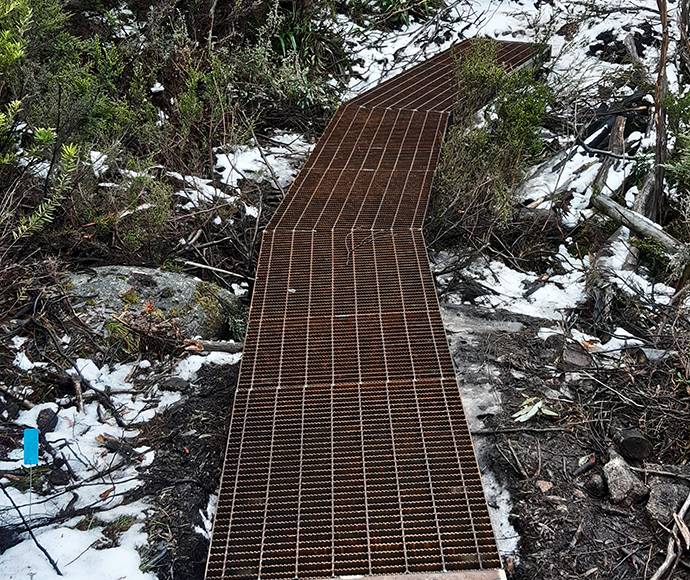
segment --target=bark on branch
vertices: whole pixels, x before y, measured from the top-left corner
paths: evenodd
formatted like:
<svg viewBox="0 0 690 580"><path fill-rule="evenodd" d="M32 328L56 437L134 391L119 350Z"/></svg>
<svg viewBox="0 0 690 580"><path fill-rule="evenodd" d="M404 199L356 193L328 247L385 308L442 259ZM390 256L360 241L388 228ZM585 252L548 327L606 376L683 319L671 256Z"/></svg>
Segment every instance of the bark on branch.
<svg viewBox="0 0 690 580"><path fill-rule="evenodd" d="M599 193L594 193L591 198L591 204L617 222L622 224L644 237L649 237L659 242L670 253L675 253L681 248L682 244L677 240L665 232L653 222L640 214L622 206L611 199Z"/></svg>

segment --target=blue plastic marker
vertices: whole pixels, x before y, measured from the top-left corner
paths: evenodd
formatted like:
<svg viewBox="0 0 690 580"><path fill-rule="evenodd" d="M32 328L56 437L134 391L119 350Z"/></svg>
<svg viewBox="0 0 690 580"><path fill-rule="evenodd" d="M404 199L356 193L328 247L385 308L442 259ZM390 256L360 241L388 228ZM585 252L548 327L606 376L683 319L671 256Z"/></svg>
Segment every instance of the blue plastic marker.
<svg viewBox="0 0 690 580"><path fill-rule="evenodd" d="M39 433L38 429L24 429L24 465L29 467L38 465Z"/></svg>
<svg viewBox="0 0 690 580"><path fill-rule="evenodd" d="M29 523L31 523L32 509L32 470L33 466L38 465L39 435L38 429L24 429L24 465L29 467L30 474L29 497Z"/></svg>

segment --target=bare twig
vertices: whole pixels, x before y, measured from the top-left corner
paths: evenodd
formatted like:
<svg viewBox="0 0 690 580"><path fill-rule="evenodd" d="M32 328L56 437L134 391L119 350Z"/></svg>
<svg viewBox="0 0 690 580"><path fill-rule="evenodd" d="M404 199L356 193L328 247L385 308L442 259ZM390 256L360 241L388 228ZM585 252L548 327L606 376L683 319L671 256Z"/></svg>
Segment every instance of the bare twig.
<svg viewBox="0 0 690 580"><path fill-rule="evenodd" d="M690 477L681 474L677 474L672 472L645 468L641 468L630 466L630 470L649 475L653 475L669 477L675 478L690 482Z"/></svg>
<svg viewBox="0 0 690 580"><path fill-rule="evenodd" d="M538 428L533 427L522 427L518 428L481 429L471 431L471 435L493 435L511 433L533 432L537 433L550 432L570 432L572 428L568 427Z"/></svg>
<svg viewBox="0 0 690 580"><path fill-rule="evenodd" d="M119 426L125 428L127 424L113 402L106 393L92 386L90 382L84 376L74 360L64 352L57 338L51 329L32 317L32 321L38 326L44 329L50 336L59 354L74 370L77 374L82 384L92 391L95 392L100 402L108 409Z"/></svg>
<svg viewBox="0 0 690 580"><path fill-rule="evenodd" d="M208 270L228 275L247 280L254 281L254 278L239 274L226 270L207 265L201 264L197 262L188 261L184 260L177 260L185 265Z"/></svg>
<svg viewBox="0 0 690 580"><path fill-rule="evenodd" d="M512 445L512 441L508 440L508 445L512 455L515 460L518 467L520 473L524 478L528 477L526 472L515 450Z"/></svg>
<svg viewBox="0 0 690 580"><path fill-rule="evenodd" d="M3 384L0 384L0 391L1 391L20 402L22 406L26 409L32 409L35 405L31 402L19 394L11 390L10 388Z"/></svg>
<svg viewBox="0 0 690 580"><path fill-rule="evenodd" d="M263 149L260 145L252 127L250 123L249 125L250 130L255 143L264 163L268 169L271 175L276 186L280 191L282 196L285 197L285 192L284 188L280 185L279 179L272 166L265 155Z"/></svg>

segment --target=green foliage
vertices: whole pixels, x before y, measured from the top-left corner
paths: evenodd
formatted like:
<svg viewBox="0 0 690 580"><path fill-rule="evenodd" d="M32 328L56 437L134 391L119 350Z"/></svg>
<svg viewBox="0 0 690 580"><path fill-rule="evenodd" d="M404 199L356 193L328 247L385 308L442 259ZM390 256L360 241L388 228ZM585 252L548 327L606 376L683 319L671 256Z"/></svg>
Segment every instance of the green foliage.
<svg viewBox="0 0 690 580"><path fill-rule="evenodd" d="M6 73L12 66L16 62L23 56L26 45L25 34L30 25L32 15L32 11L28 0L0 0L0 77Z"/></svg>
<svg viewBox="0 0 690 580"><path fill-rule="evenodd" d="M277 2L263 25L258 28L253 43L245 44L234 56L234 82L240 103L254 113L279 109L288 113L309 110L316 112L322 111L329 114L337 104L337 90L326 81L325 72L335 67L341 72L348 62L344 55L341 40L333 36L332 31L322 25L298 19L294 13L288 16L280 14Z"/></svg>
<svg viewBox="0 0 690 580"><path fill-rule="evenodd" d="M536 397L532 397L527 399L522 403L519 411L512 415L515 422L526 422L536 416L542 415L550 417L558 417L558 414L545 406L543 400Z"/></svg>
<svg viewBox="0 0 690 580"><path fill-rule="evenodd" d="M333 28L328 25L329 18L307 18L293 6L290 11L280 16L276 20L272 41L273 50L279 55L285 58L295 55L302 69L306 68L319 73L334 71L340 74L348 73L351 69L350 63L343 46L343 38L334 32Z"/></svg>
<svg viewBox="0 0 690 580"><path fill-rule="evenodd" d="M228 327L230 338L236 341L243 341L245 338L248 321L248 309L241 309L228 315Z"/></svg>
<svg viewBox="0 0 690 580"><path fill-rule="evenodd" d="M665 166L669 175L674 182L682 186L685 191L690 190L690 134L686 133L678 133L673 155L671 159Z"/></svg>
<svg viewBox="0 0 690 580"><path fill-rule="evenodd" d="M488 41L477 41L469 52L459 57L456 68L460 97L453 124L449 129L435 177L434 191L426 227L432 244L449 242L458 237L486 240L494 225L506 225L511 213L511 197L515 187L520 183L524 168L541 152L540 123L552 96L546 85L535 78L532 70L525 68L510 73L497 63L495 45ZM475 121L475 111L490 101L484 112L484 123L478 127Z"/></svg>
<svg viewBox="0 0 690 580"><path fill-rule="evenodd" d="M350 72L350 61L332 3L308 3L291 6L274 0L257 3L218 3L209 40L209 3L177 3L169 0L121 5L113 0L0 0L0 223L0 255L20 241L40 245L48 241L61 244L67 252L81 251L86 244L97 248L102 258L163 260L180 239L180 222L170 222L174 210L172 183L161 170L149 174L142 167L162 166L169 171L214 178L214 147L241 143L265 125L318 132L337 104L343 84L333 81ZM73 173L61 158L63 144L74 143L86 159L90 151L106 151L109 169L107 177L96 175L86 163ZM165 88L160 92L151 90L157 82ZM58 215L60 227L48 227Z"/></svg>
<svg viewBox="0 0 690 580"><path fill-rule="evenodd" d="M61 168L53 190L34 212L27 217L22 218L17 229L12 233L14 241L30 236L40 231L47 225L53 221L55 213L63 200L77 171L79 162L77 145L71 144L62 146L61 153Z"/></svg>
<svg viewBox="0 0 690 580"><path fill-rule="evenodd" d="M630 244L640 250L640 264L649 269L653 276L658 277L662 277L667 274L671 259L665 247L658 241L652 238L647 238L642 239L634 238L630 238Z"/></svg>
<svg viewBox="0 0 690 580"><path fill-rule="evenodd" d="M383 30L396 30L408 25L412 17L422 21L426 20L438 10L446 5L443 0L428 0L424 1L414 0L343 0L337 4L338 11L348 15L352 20L361 26Z"/></svg>
<svg viewBox="0 0 690 580"><path fill-rule="evenodd" d="M110 348L128 355L139 352L140 338L134 331L124 324L116 321L107 321L104 326L107 335L106 340Z"/></svg>

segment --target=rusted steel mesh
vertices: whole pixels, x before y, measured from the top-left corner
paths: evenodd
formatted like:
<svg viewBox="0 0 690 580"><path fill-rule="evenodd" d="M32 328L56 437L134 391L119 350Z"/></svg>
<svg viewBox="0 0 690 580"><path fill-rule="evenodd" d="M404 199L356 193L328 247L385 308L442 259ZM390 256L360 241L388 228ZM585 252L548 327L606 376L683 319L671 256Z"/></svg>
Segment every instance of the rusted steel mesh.
<svg viewBox="0 0 690 580"><path fill-rule="evenodd" d="M493 569L501 566L429 267L421 229L444 129L457 100L453 54L469 49L469 40L366 92L339 109L264 234L239 381L232 411L229 437L206 573L206 578L305 578L350 575L379 575ZM532 47L518 43L499 43L498 58L513 68L531 60Z"/></svg>

